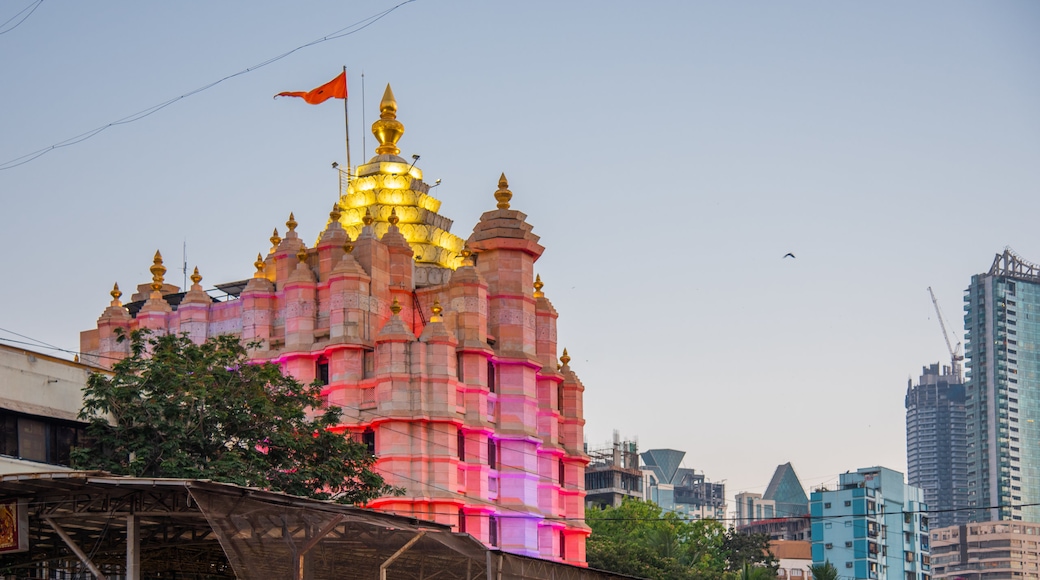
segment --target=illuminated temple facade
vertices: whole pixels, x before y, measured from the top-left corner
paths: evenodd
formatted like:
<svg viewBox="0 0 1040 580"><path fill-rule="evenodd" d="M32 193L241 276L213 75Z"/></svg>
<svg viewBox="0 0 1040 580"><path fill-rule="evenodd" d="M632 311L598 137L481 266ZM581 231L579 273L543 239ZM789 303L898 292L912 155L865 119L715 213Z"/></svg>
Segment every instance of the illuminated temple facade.
<svg viewBox="0 0 1040 580"><path fill-rule="evenodd" d="M311 248L298 236L292 215L283 239L276 230L268 255L258 257L251 280L217 285L229 295L218 301L202 288L197 269L187 292L165 283L161 255L155 254L152 284L141 284L129 303L123 305L117 286L96 327L80 335L85 361L104 367L128 355L127 344L116 340L117 329L148 329L160 333L185 333L198 343L218 334L236 334L244 341L263 341L250 355L257 361L275 361L298 380L323 382L329 403L343 407L344 430L374 448L376 467L389 483L406 489L405 496L377 498L369 507L451 525L505 551L583 565L588 528L584 523L583 386L568 364L566 350L558 358L556 336L557 312L542 291L533 266L544 250L522 212L510 208L511 193L503 174L494 195L498 207L484 213L466 241L450 233L451 221L437 213L441 202L432 197L419 169L399 156L397 144L405 129L396 118L397 104L388 86L372 129L379 143L375 156L344 179L326 227Z"/></svg>

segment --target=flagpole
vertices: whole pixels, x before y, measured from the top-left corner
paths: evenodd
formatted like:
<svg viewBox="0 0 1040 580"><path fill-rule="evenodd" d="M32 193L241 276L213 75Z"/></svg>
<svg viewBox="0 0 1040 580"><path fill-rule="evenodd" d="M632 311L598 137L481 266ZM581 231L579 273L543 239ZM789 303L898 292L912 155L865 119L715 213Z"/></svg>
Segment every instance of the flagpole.
<svg viewBox="0 0 1040 580"><path fill-rule="evenodd" d="M351 163L349 140L349 119L347 102L348 104L348 92L344 97L345 130L346 140L346 158L348 170L347 171L347 181L349 183L353 167ZM346 67L343 66L344 82L346 85Z"/></svg>

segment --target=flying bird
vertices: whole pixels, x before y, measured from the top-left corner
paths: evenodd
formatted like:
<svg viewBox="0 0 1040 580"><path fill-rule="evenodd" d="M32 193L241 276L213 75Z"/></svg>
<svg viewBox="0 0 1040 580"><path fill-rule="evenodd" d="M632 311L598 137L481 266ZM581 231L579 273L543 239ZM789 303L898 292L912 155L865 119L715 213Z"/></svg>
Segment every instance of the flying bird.
<svg viewBox="0 0 1040 580"><path fill-rule="evenodd" d="M789 257L792 258L796 258L796 256L792 253L789 252L783 256L783 259L785 259Z"/></svg>

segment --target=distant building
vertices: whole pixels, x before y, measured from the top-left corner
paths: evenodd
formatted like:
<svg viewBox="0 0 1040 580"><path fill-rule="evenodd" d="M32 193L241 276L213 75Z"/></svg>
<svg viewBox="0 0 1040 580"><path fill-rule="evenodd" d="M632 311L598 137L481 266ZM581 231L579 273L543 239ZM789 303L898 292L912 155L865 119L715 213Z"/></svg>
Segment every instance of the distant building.
<svg viewBox="0 0 1040 580"><path fill-rule="evenodd" d="M988 272L973 276L965 296L966 360L967 372L965 402L967 440L968 501L971 521L1006 520L1040 521L1040 423L1035 422L1040 405L1040 358L1036 355L1040 344L1040 266L1026 262L1008 248L996 256Z"/></svg>
<svg viewBox="0 0 1040 580"><path fill-rule="evenodd" d="M940 365L936 363L924 368L917 385L909 384L905 400L906 418L908 483L923 490L925 502L932 511L931 522L935 528L965 523L968 519L967 445L965 415L965 390L960 377L950 366L943 366L940 374Z"/></svg>
<svg viewBox="0 0 1040 580"><path fill-rule="evenodd" d="M742 492L735 495L735 524L738 529L757 521L768 520L776 518L776 506L773 500L764 499L762 494L747 492Z"/></svg>
<svg viewBox="0 0 1040 580"><path fill-rule="evenodd" d="M640 454L644 464L644 499L655 503L665 510L677 513L689 519L724 519L726 515L725 484L708 482L704 474L698 474L694 470L680 467L686 452L669 449L655 449Z"/></svg>
<svg viewBox="0 0 1040 580"><path fill-rule="evenodd" d="M904 483L902 473L882 467L871 467L839 475L839 489L812 492L810 507L812 522L812 558L814 565L829 561L837 568L839 577L878 580L928 580L931 574L929 549L928 518L923 512L928 508L922 502L923 494L919 489Z"/></svg>
<svg viewBox="0 0 1040 580"><path fill-rule="evenodd" d="M619 434L615 431L611 448L586 451L591 461L585 470L586 507L619 507L625 498L642 499L642 473L639 466L638 444L633 441L620 441Z"/></svg>
<svg viewBox="0 0 1040 580"><path fill-rule="evenodd" d="M1040 539L1040 524L1024 522L992 522L988 523L975 523L936 529L931 532L931 542L933 578L938 579L989 580L1023 578L1040 578L1040 549L1037 544Z"/></svg>
<svg viewBox="0 0 1040 580"><path fill-rule="evenodd" d="M82 392L92 368L88 366L25 349L0 344L0 474L36 472L68 469L70 462L70 451L82 438L85 425L77 416L82 405Z"/></svg>
<svg viewBox="0 0 1040 580"><path fill-rule="evenodd" d="M768 535L772 540L802 541L811 539L809 515L809 500L790 462L777 466L764 494L745 492L736 495L736 516L735 523L738 530L745 533L759 533Z"/></svg>
<svg viewBox="0 0 1040 580"><path fill-rule="evenodd" d="M778 466L763 496L764 499L773 501L776 507L776 517L798 517L807 515L809 511L809 499L790 462Z"/></svg>
<svg viewBox="0 0 1040 580"><path fill-rule="evenodd" d="M810 541L796 541L774 540L769 542L770 551L778 561L777 578L781 580L801 580L811 578L811 574L809 569L812 565L811 545Z"/></svg>

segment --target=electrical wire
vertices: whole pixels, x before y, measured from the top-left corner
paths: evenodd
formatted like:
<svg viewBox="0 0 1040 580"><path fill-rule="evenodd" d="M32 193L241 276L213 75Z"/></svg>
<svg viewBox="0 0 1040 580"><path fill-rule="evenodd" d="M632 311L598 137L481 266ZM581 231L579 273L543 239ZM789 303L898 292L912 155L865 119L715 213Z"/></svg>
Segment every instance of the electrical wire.
<svg viewBox="0 0 1040 580"><path fill-rule="evenodd" d="M11 169L28 163L52 151L83 142L110 128L135 122L152 115L179 101L200 93L233 78L252 72L285 58L305 48L354 34L374 24L402 6L417 0L405 0L395 6L317 39L306 43L288 51L195 89L117 120L38 150L7 161L0 164L0 171Z"/></svg>
<svg viewBox="0 0 1040 580"><path fill-rule="evenodd" d="M31 4L17 13L9 19L0 25L0 35L6 34L17 28L29 18L43 2L43 0L37 0L32 4ZM26 11L29 10L28 14L25 14L25 16L11 27L4 30L3 27L7 26L10 22Z"/></svg>

